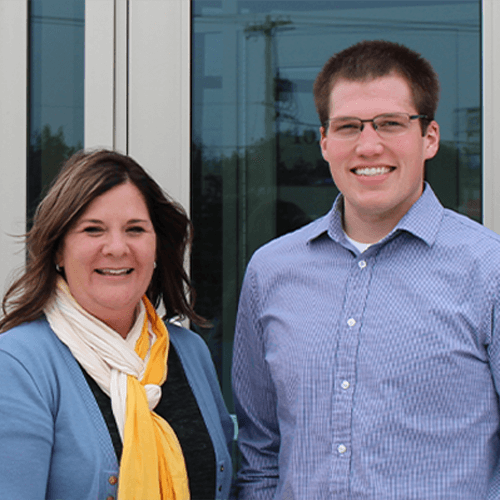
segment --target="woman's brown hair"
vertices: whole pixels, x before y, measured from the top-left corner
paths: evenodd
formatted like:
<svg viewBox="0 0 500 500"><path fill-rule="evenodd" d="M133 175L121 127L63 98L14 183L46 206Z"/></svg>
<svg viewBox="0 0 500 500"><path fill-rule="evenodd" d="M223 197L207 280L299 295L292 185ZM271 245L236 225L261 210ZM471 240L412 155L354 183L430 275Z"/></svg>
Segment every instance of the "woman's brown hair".
<svg viewBox="0 0 500 500"><path fill-rule="evenodd" d="M186 251L190 250L192 239L192 225L184 209L168 197L161 188L138 163L128 156L109 150L81 151L72 156L65 164L51 186L47 194L37 208L31 230L26 234L27 261L23 274L9 287L2 301L4 317L0 319L0 333L23 323L41 318L45 306L52 295L58 274L55 264L56 255L67 232L83 213L92 201L114 187L127 182L133 183L143 195L155 230L157 243L156 268L146 294L156 308L163 301L166 312L164 319L176 317L187 318L202 325L206 321L196 314L193 308L194 292L184 266Z"/></svg>

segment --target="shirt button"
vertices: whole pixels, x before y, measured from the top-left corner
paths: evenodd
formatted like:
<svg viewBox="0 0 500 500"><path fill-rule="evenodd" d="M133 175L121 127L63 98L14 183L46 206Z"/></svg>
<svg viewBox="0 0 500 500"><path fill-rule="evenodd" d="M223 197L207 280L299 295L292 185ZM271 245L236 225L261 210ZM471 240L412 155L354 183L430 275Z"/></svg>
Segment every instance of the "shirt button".
<svg viewBox="0 0 500 500"><path fill-rule="evenodd" d="M221 492L222 490L222 485L221 485L218 487L218 491Z"/></svg>
<svg viewBox="0 0 500 500"><path fill-rule="evenodd" d="M365 268L367 264L366 261L362 260L358 262L358 266L362 269L364 269Z"/></svg>
<svg viewBox="0 0 500 500"><path fill-rule="evenodd" d="M220 472L223 472L224 470L224 465L221 465L220 468Z"/></svg>
<svg viewBox="0 0 500 500"><path fill-rule="evenodd" d="M350 387L350 383L346 380L344 380L341 384L342 389L346 390Z"/></svg>
<svg viewBox="0 0 500 500"><path fill-rule="evenodd" d="M118 481L118 480L117 476L113 475L111 476L110 476L108 480L110 485L116 485Z"/></svg>
<svg viewBox="0 0 500 500"><path fill-rule="evenodd" d="M338 446L338 452L341 454L345 453L347 450L346 446L345 446L341 444L341 445Z"/></svg>
<svg viewBox="0 0 500 500"><path fill-rule="evenodd" d="M350 318L347 322L347 323L349 327L353 327L356 323L356 320L352 318Z"/></svg>

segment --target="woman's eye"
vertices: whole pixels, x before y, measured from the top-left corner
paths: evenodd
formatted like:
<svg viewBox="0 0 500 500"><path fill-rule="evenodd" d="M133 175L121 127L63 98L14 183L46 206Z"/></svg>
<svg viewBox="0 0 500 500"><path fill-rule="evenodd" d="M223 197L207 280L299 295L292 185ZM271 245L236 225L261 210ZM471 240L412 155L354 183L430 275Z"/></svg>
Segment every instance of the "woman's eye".
<svg viewBox="0 0 500 500"><path fill-rule="evenodd" d="M127 231L133 233L138 233L136 234L142 233L145 231L143 227L139 226L135 226L128 228Z"/></svg>
<svg viewBox="0 0 500 500"><path fill-rule="evenodd" d="M102 228L101 228L97 226L88 226L83 229L84 232L90 234L98 234L102 232Z"/></svg>

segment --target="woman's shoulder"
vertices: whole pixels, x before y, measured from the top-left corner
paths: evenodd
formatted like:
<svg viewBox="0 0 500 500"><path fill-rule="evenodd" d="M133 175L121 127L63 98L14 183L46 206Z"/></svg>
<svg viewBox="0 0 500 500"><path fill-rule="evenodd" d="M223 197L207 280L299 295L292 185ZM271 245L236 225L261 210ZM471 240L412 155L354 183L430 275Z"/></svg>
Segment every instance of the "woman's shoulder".
<svg viewBox="0 0 500 500"><path fill-rule="evenodd" d="M166 323L172 345L174 346L183 366L188 378L198 376L202 373L212 384L216 379L216 375L209 349L207 345L200 335L186 328L174 323Z"/></svg>
<svg viewBox="0 0 500 500"><path fill-rule="evenodd" d="M23 365L27 368L31 366L39 368L48 366L46 362L49 358L52 365L57 364L56 359L60 358L61 353L60 349L62 344L52 330L47 320L43 317L35 321L24 323L0 334L0 352L18 360Z"/></svg>
<svg viewBox="0 0 500 500"><path fill-rule="evenodd" d="M70 368L72 362L76 364L67 348L58 339L45 319L40 319L35 321L20 325L0 334L0 378L4 383L2 388L4 391L13 390L19 391L19 398L26 398L41 397L54 412L62 389L73 395L74 391ZM25 392L21 391L20 386Z"/></svg>
<svg viewBox="0 0 500 500"><path fill-rule="evenodd" d="M172 343L177 349L194 351L203 356L210 356L208 348L206 344L200 335L176 323L165 323Z"/></svg>
<svg viewBox="0 0 500 500"><path fill-rule="evenodd" d="M0 335L0 350L7 351L19 351L24 352L27 350L37 350L51 348L55 345L56 338L46 319L43 317L31 322L27 322L8 330Z"/></svg>

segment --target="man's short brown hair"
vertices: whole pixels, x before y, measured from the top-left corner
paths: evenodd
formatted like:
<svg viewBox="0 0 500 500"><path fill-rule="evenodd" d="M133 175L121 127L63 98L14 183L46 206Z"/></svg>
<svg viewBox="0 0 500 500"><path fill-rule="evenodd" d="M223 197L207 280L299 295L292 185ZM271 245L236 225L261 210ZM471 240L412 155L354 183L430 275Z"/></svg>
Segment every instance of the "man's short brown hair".
<svg viewBox="0 0 500 500"><path fill-rule="evenodd" d="M334 55L328 60L315 80L313 90L316 107L322 126L326 126L331 108L330 96L334 86L339 79L344 79L352 81L366 81L394 74L401 76L408 82L415 107L418 113L427 116L427 120L422 121L422 129L425 134L426 126L434 118L439 98L439 83L438 78L430 63L419 54L403 45L382 40L363 41L345 49Z"/></svg>

